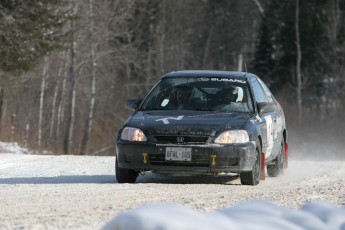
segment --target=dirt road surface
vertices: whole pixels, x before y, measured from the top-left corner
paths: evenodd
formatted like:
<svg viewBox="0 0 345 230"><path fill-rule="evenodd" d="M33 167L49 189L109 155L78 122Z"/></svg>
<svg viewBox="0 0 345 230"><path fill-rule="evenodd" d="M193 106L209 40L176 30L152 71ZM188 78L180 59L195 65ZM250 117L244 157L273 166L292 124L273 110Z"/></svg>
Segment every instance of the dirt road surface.
<svg viewBox="0 0 345 230"><path fill-rule="evenodd" d="M0 230L7 229L100 229L110 220L122 211L150 204L161 202L179 204L197 210L211 211L227 207L245 200L262 199L268 199L279 206L293 208L297 208L309 201L316 200L324 200L335 205L345 205L345 161L302 161L290 160L288 169L283 176L275 178L267 178L257 186L242 186L237 176L202 177L190 176L182 176L168 177L149 173L139 177L136 184L120 184L116 182L114 165L115 157L71 156L65 156L10 154L0 154Z"/></svg>

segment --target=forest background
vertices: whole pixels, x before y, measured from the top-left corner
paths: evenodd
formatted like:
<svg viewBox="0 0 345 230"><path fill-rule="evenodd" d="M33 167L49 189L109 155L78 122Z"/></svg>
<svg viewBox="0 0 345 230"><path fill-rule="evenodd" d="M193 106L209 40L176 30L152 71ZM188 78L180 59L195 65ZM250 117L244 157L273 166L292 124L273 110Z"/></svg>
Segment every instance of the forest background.
<svg viewBox="0 0 345 230"><path fill-rule="evenodd" d="M245 70L245 64L248 71L258 75L266 82L284 108L290 140L298 153L298 146L307 146L312 154L323 154L327 149L328 155L344 156L345 68L345 1L340 0L131 0L0 0L0 140L16 142L23 147L55 154L114 155L117 132L132 112L125 108L127 98L142 98L158 79L169 71L187 69Z"/></svg>

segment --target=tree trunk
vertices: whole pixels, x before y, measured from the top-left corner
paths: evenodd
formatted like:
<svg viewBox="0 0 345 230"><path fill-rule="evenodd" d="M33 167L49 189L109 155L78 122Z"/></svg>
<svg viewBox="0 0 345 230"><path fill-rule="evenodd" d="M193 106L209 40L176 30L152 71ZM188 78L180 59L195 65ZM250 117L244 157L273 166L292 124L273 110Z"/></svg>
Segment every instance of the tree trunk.
<svg viewBox="0 0 345 230"><path fill-rule="evenodd" d="M65 155L71 154L70 153L70 147L72 144L73 131L74 121L75 103L76 87L75 64L75 58L76 48L75 50L76 43L74 35L75 26L75 22L73 18L71 20L71 28L70 34L71 32L70 45L70 61L68 71L68 87L69 93L67 105L67 120L65 133L64 140L63 150ZM72 9L71 9L74 13L74 3L72 3Z"/></svg>
<svg viewBox="0 0 345 230"><path fill-rule="evenodd" d="M302 107L302 85L301 66L301 59L302 61L301 52L300 40L299 23L299 0L296 0L296 6L295 25L296 45L296 51L297 55L296 64L296 71L297 85L296 90L297 96L298 116L298 120L301 124L303 117L302 119L303 114Z"/></svg>
<svg viewBox="0 0 345 230"><path fill-rule="evenodd" d="M243 65L243 55L241 54L239 54L238 59L238 66L237 70L240 72L242 72L242 71L243 67L242 69Z"/></svg>
<svg viewBox="0 0 345 230"><path fill-rule="evenodd" d="M60 78L63 67L63 61L64 63L63 59L60 63L58 71L58 73L59 81L58 79L55 85L53 99L52 107L51 118L50 128L49 137L51 138L53 137L53 133L55 121L56 115L57 117L56 110L57 99L59 88Z"/></svg>
<svg viewBox="0 0 345 230"><path fill-rule="evenodd" d="M202 67L205 68L206 68L208 58L209 54L210 44L213 33L213 27L211 27L210 31L209 31L205 47L204 51L203 60Z"/></svg>
<svg viewBox="0 0 345 230"><path fill-rule="evenodd" d="M259 0L252 0L257 7L262 17L265 17L265 13L263 7L262 8L261 4Z"/></svg>
<svg viewBox="0 0 345 230"><path fill-rule="evenodd" d="M46 79L48 68L49 63L49 59L46 55L45 59L43 69L41 87L40 100L39 113L38 132L38 145L39 149L41 147L42 135L42 126L44 103L45 87L46 83Z"/></svg>
<svg viewBox="0 0 345 230"><path fill-rule="evenodd" d="M65 68L64 72L62 84L61 95L60 103L59 104L57 117L56 134L56 138L59 138L60 132L60 128L62 121L63 123L64 115L64 106L65 102L64 100L66 93L66 82L67 72Z"/></svg>
<svg viewBox="0 0 345 230"><path fill-rule="evenodd" d="M0 138L2 133L1 130L2 132L2 125L3 109L3 90L4 89L0 88Z"/></svg>
<svg viewBox="0 0 345 230"><path fill-rule="evenodd" d="M164 51L165 45L164 47L165 42L166 32L166 1L163 1L162 4L162 12L163 16L162 23L161 35L159 38L160 42L159 46L160 56L160 61L159 59L160 67L159 65L160 70L159 74L163 74L165 71L164 63L165 57L164 58L165 54Z"/></svg>
<svg viewBox="0 0 345 230"><path fill-rule="evenodd" d="M85 128L81 144L81 147L80 154L85 154L88 152L86 152L89 140L89 137L91 133L92 127L93 116L94 110L95 97L96 91L96 83L95 68L95 64L93 54L94 56L94 51L92 50L91 58L93 62L92 73L91 93L91 96L89 104L88 113L88 117L86 120Z"/></svg>
<svg viewBox="0 0 345 230"><path fill-rule="evenodd" d="M94 19L93 18L93 4L92 0L89 0L89 9L90 25L91 55L91 72L92 76L91 87L91 95L89 103L88 112L88 118L87 116L83 137L81 143L80 154L86 154L87 152L87 148L89 140L89 138L92 128L92 124L94 108L96 89L96 68L97 64L95 58L95 45L92 38L93 38Z"/></svg>

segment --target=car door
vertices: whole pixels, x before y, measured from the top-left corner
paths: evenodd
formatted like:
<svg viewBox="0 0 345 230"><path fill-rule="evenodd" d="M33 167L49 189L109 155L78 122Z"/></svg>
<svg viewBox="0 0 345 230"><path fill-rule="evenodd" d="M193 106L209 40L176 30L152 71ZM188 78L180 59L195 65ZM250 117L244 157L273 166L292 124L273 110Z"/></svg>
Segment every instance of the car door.
<svg viewBox="0 0 345 230"><path fill-rule="evenodd" d="M260 130L262 137L262 150L265 154L265 159L274 158L277 154L277 148L279 147L277 144L276 122L277 122L276 110L276 106L272 96L270 92L266 92L260 83L258 79L253 77L250 81L255 99L255 103L258 114L257 114L259 122ZM262 110L260 113L259 109L260 105L267 105L267 107L272 108L274 107L274 109Z"/></svg>
<svg viewBox="0 0 345 230"><path fill-rule="evenodd" d="M284 116L282 108L280 106L269 89L268 88L259 77L258 80L264 91L266 95L269 99L274 105L275 109L273 118L273 135L274 145L277 149L277 154L279 153L281 145L281 143L283 139L283 126Z"/></svg>

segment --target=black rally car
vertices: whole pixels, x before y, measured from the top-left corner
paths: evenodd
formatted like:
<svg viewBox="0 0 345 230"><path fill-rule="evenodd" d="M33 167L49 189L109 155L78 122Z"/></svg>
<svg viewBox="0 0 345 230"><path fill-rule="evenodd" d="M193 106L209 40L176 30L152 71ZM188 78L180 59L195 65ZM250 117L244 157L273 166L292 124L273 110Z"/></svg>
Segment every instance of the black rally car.
<svg viewBox="0 0 345 230"><path fill-rule="evenodd" d="M127 100L127 106L135 111L129 118L122 129L118 132L116 159L116 178L119 183L134 183L139 173L147 171L171 174L203 174L238 173L242 184L247 185L257 185L260 179L265 179L265 169L267 165L267 175L275 177L282 173L288 162L287 151L287 133L284 114L280 105L260 78L253 74L241 72L219 71L183 71L171 72L162 77L143 100Z"/></svg>

